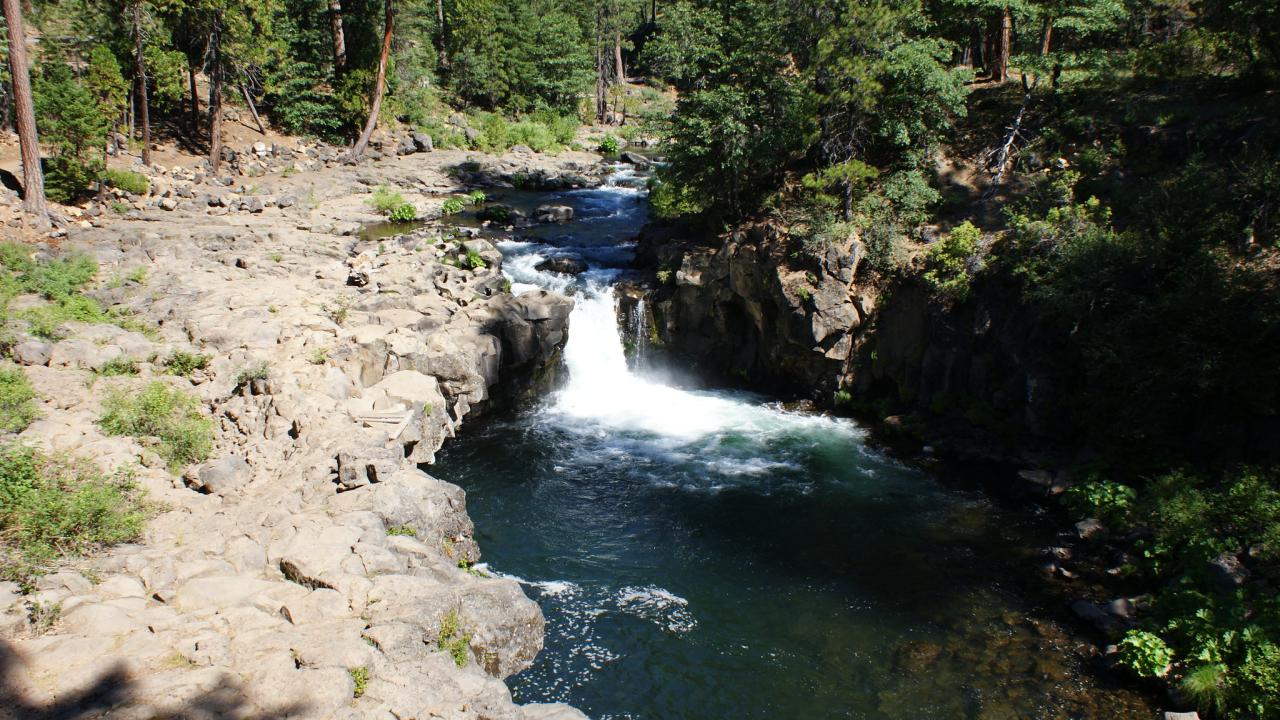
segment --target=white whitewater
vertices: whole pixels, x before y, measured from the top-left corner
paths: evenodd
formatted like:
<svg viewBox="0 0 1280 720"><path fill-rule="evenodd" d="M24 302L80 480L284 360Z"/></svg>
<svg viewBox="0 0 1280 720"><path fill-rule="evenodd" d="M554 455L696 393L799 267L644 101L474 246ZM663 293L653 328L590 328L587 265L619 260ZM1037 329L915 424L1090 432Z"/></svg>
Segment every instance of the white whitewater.
<svg viewBox="0 0 1280 720"><path fill-rule="evenodd" d="M573 420L586 421L596 428L644 433L678 441L690 442L714 434L732 432L764 438L778 433L825 431L856 435L856 429L852 424L823 417L784 412L774 407L754 404L713 392L694 392L668 386L632 372L626 361L612 287L597 287L578 295L569 322L569 337L565 350L568 382L555 399L551 412Z"/></svg>
<svg viewBox="0 0 1280 720"><path fill-rule="evenodd" d="M575 305L569 320L569 338L564 352L569 381L544 410L555 423L577 432L646 436L666 449L733 432L761 443L780 434L805 434L848 437L861 434L854 424L829 418L786 412L735 394L711 391L685 391L629 369L612 285L635 246L631 241L643 216L644 178L627 166L610 175L603 187L566 193L558 198L578 207L578 218L567 228L580 233L551 241L530 237L500 241L499 246L507 257L503 268L516 294L539 288L575 295ZM591 269L577 277L538 271L535 265L549 257L566 254L581 256ZM628 318L625 322L638 324L640 335L644 334L643 320Z"/></svg>

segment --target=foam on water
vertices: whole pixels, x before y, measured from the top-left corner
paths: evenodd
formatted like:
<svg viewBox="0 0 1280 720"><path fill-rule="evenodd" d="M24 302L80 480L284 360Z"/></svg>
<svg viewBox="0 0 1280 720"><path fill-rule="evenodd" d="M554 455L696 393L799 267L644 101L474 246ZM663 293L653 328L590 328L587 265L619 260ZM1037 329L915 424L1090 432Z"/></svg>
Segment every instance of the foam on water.
<svg viewBox="0 0 1280 720"><path fill-rule="evenodd" d="M773 407L743 401L718 392L696 392L665 385L632 373L627 364L611 287L596 286L579 295L571 315L569 338L564 354L570 380L548 411L565 419L570 427L636 432L687 443L726 432L763 439L782 433L823 433L852 438L859 432L850 422L781 411Z"/></svg>

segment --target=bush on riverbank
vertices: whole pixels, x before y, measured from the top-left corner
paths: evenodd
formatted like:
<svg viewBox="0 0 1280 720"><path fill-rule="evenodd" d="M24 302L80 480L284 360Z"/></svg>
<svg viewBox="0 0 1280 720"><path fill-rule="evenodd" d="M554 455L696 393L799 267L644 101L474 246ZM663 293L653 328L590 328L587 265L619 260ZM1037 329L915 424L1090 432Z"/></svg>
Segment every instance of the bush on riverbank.
<svg viewBox="0 0 1280 720"><path fill-rule="evenodd" d="M212 450L213 422L201 413L199 400L192 395L170 387L160 381L153 381L139 391L132 393L114 391L108 394L104 402L104 413L99 422L105 432L111 435L126 435L138 438L154 437L158 439L156 451L174 473L187 464L206 460Z"/></svg>
<svg viewBox="0 0 1280 720"><path fill-rule="evenodd" d="M140 535L145 517L143 499L130 474L105 475L88 461L56 456L48 456L34 449L19 445L0 446L0 578L28 584L51 564L62 558L82 554L103 546L129 541Z"/></svg>
<svg viewBox="0 0 1280 720"><path fill-rule="evenodd" d="M25 429L39 414L33 402L35 393L21 368L14 366L12 367L0 367L0 432L19 432Z"/></svg>
<svg viewBox="0 0 1280 720"><path fill-rule="evenodd" d="M1079 487L1085 490L1066 497L1077 516L1096 515L1097 506L1124 509L1107 516L1112 533L1138 538L1123 550L1135 559L1127 568L1130 581L1155 590L1140 629L1129 632L1120 644L1120 663L1141 677L1161 677L1180 688L1203 712L1235 720L1280 718L1280 602L1275 589L1280 586L1280 479L1275 471L1242 470L1216 475L1180 471L1168 473L1135 490L1118 484L1094 481Z"/></svg>

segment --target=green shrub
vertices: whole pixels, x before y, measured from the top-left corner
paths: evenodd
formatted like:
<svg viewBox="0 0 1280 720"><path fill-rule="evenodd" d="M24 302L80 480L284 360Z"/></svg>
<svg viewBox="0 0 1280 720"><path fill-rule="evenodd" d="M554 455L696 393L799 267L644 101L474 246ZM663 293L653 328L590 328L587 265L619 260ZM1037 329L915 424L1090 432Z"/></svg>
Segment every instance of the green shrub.
<svg viewBox="0 0 1280 720"><path fill-rule="evenodd" d="M61 457L49 457L32 448L18 445L0 446L0 577L27 585L49 565L60 558L87 552L99 547L132 540L140 534L144 521L142 497L129 473L106 476L89 462Z"/></svg>
<svg viewBox="0 0 1280 720"><path fill-rule="evenodd" d="M1137 630L1130 630L1118 645L1120 653L1118 662L1142 678L1164 677L1168 672L1173 659L1173 652L1160 637L1149 632Z"/></svg>
<svg viewBox="0 0 1280 720"><path fill-rule="evenodd" d="M470 269L474 270L487 267L487 262L482 258L478 252L472 250L468 250L465 257L465 263Z"/></svg>
<svg viewBox="0 0 1280 720"><path fill-rule="evenodd" d="M517 145L525 145L537 152L541 153L558 151L560 146L551 128L539 122L524 120L511 125L509 129L509 137L512 146Z"/></svg>
<svg viewBox="0 0 1280 720"><path fill-rule="evenodd" d="M0 245L0 265L9 271L18 273L30 271L36 264L31 256L33 251L32 247L19 242L11 241L2 241Z"/></svg>
<svg viewBox="0 0 1280 720"><path fill-rule="evenodd" d="M386 536L399 536L416 537L416 529L411 525L394 525L386 528Z"/></svg>
<svg viewBox="0 0 1280 720"><path fill-rule="evenodd" d="M606 135L600 142L597 148L599 152L605 155L617 155L621 150L621 145L619 139L612 135Z"/></svg>
<svg viewBox="0 0 1280 720"><path fill-rule="evenodd" d="M149 179L144 175L133 171L112 169L108 168L104 171L103 180L107 185L135 195L145 195L149 189Z"/></svg>
<svg viewBox="0 0 1280 720"><path fill-rule="evenodd" d="M172 374L188 378L194 371L206 369L211 359L211 355L200 353L193 353L182 350L174 350L164 362L165 366Z"/></svg>
<svg viewBox="0 0 1280 720"><path fill-rule="evenodd" d="M417 215L416 208L405 200L401 193L385 187L380 187L375 190L369 203L375 211L396 221L410 221L416 219Z"/></svg>
<svg viewBox="0 0 1280 720"><path fill-rule="evenodd" d="M442 620L440 632L437 643L439 648L449 653L459 668L466 666L469 656L469 648L472 634L461 630L460 619L457 609L452 609Z"/></svg>
<svg viewBox="0 0 1280 720"><path fill-rule="evenodd" d="M62 298L50 304L26 309L16 315L21 319L27 321L31 334L44 339L55 340L62 338L61 326L70 321L74 321L97 324L110 322L114 319L103 310L96 300L82 295L74 295Z"/></svg>
<svg viewBox="0 0 1280 720"><path fill-rule="evenodd" d="M200 412L201 403L195 396L169 387L163 382L153 381L140 391L129 393L117 390L109 393L103 404L105 412L98 422L108 435L125 435L141 438L155 437L158 441L157 452L167 463L171 471L176 471L185 465L207 459L212 448L214 422Z"/></svg>
<svg viewBox="0 0 1280 720"><path fill-rule="evenodd" d="M33 401L35 394L21 368L14 366L12 367L0 367L0 432L21 432L39 415Z"/></svg>
<svg viewBox="0 0 1280 720"><path fill-rule="evenodd" d="M358 698L362 697L366 691L370 675L368 668L364 666L349 668L348 672L354 684L353 697Z"/></svg>
<svg viewBox="0 0 1280 720"><path fill-rule="evenodd" d="M36 293L49 300L56 300L68 297L86 285L97 273L98 265L91 257L81 254L72 254L67 256L30 265L19 278L25 290Z"/></svg>
<svg viewBox="0 0 1280 720"><path fill-rule="evenodd" d="M235 380L237 388L256 380L267 380L270 376L270 366L267 361L263 360L254 363L243 368L237 373Z"/></svg>
<svg viewBox="0 0 1280 720"><path fill-rule="evenodd" d="M484 203L487 199L486 193L480 190L474 190L467 196L469 202L474 205L478 205Z"/></svg>
<svg viewBox="0 0 1280 720"><path fill-rule="evenodd" d="M454 215L460 213L464 208L464 204L462 200L455 198L449 198L444 201L441 207L441 211L442 215Z"/></svg>
<svg viewBox="0 0 1280 720"><path fill-rule="evenodd" d="M937 295L949 302L962 302L968 298L970 293L970 278L967 264L970 257L975 253L981 234L979 230L967 220L954 229L944 238L930 249L925 258L925 270L923 278L931 287Z"/></svg>
<svg viewBox="0 0 1280 720"><path fill-rule="evenodd" d="M476 214L477 219L483 221L487 221L499 223L505 223L509 221L511 217L511 209L503 205L490 205L479 210Z"/></svg>
<svg viewBox="0 0 1280 720"><path fill-rule="evenodd" d="M99 371L99 374L106 376L130 376L139 374L139 367L137 361L132 359L121 357L116 357L106 362Z"/></svg>
<svg viewBox="0 0 1280 720"><path fill-rule="evenodd" d="M406 202L396 207L389 213L389 217L392 221L401 222L409 222L417 219L418 213L416 207L412 204Z"/></svg>
<svg viewBox="0 0 1280 720"><path fill-rule="evenodd" d="M1064 501L1076 518L1092 517L1100 520L1110 527L1123 528L1127 526L1129 515L1134 506L1137 495L1132 487L1111 481L1098 479L1092 479L1068 489L1064 495Z"/></svg>
<svg viewBox="0 0 1280 720"><path fill-rule="evenodd" d="M660 218L671 218L687 215L694 215L701 212L706 208L691 188L673 182L663 177L664 173L660 170L658 175L651 178L648 183L648 203L653 215Z"/></svg>

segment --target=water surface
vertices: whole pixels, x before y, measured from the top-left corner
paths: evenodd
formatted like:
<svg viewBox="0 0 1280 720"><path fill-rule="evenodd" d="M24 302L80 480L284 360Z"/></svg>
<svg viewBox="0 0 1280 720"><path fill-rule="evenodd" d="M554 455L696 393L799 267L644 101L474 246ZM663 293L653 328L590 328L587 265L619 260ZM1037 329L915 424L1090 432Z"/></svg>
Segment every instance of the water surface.
<svg viewBox="0 0 1280 720"><path fill-rule="evenodd" d="M508 681L518 702L568 701L596 718L696 719L757 718L1151 718L1151 708L1133 692L1100 686L1077 647L1047 616L1057 614L1028 601L1015 581L1030 561L1015 549L1019 537L999 508L975 492L948 487L921 469L896 461L867 443L865 430L848 420L788 412L768 399L739 393L682 390L627 366L610 283L624 273L645 198L636 189L610 187L555 195L578 208L580 220L502 243L514 289L550 287L577 295L565 356L569 380L562 390L519 416L474 428L446 446L433 473L468 490L468 506L490 571L519 578L547 617L546 647L531 668ZM577 279L535 271L539 259L563 252L585 258L593 270Z"/></svg>

